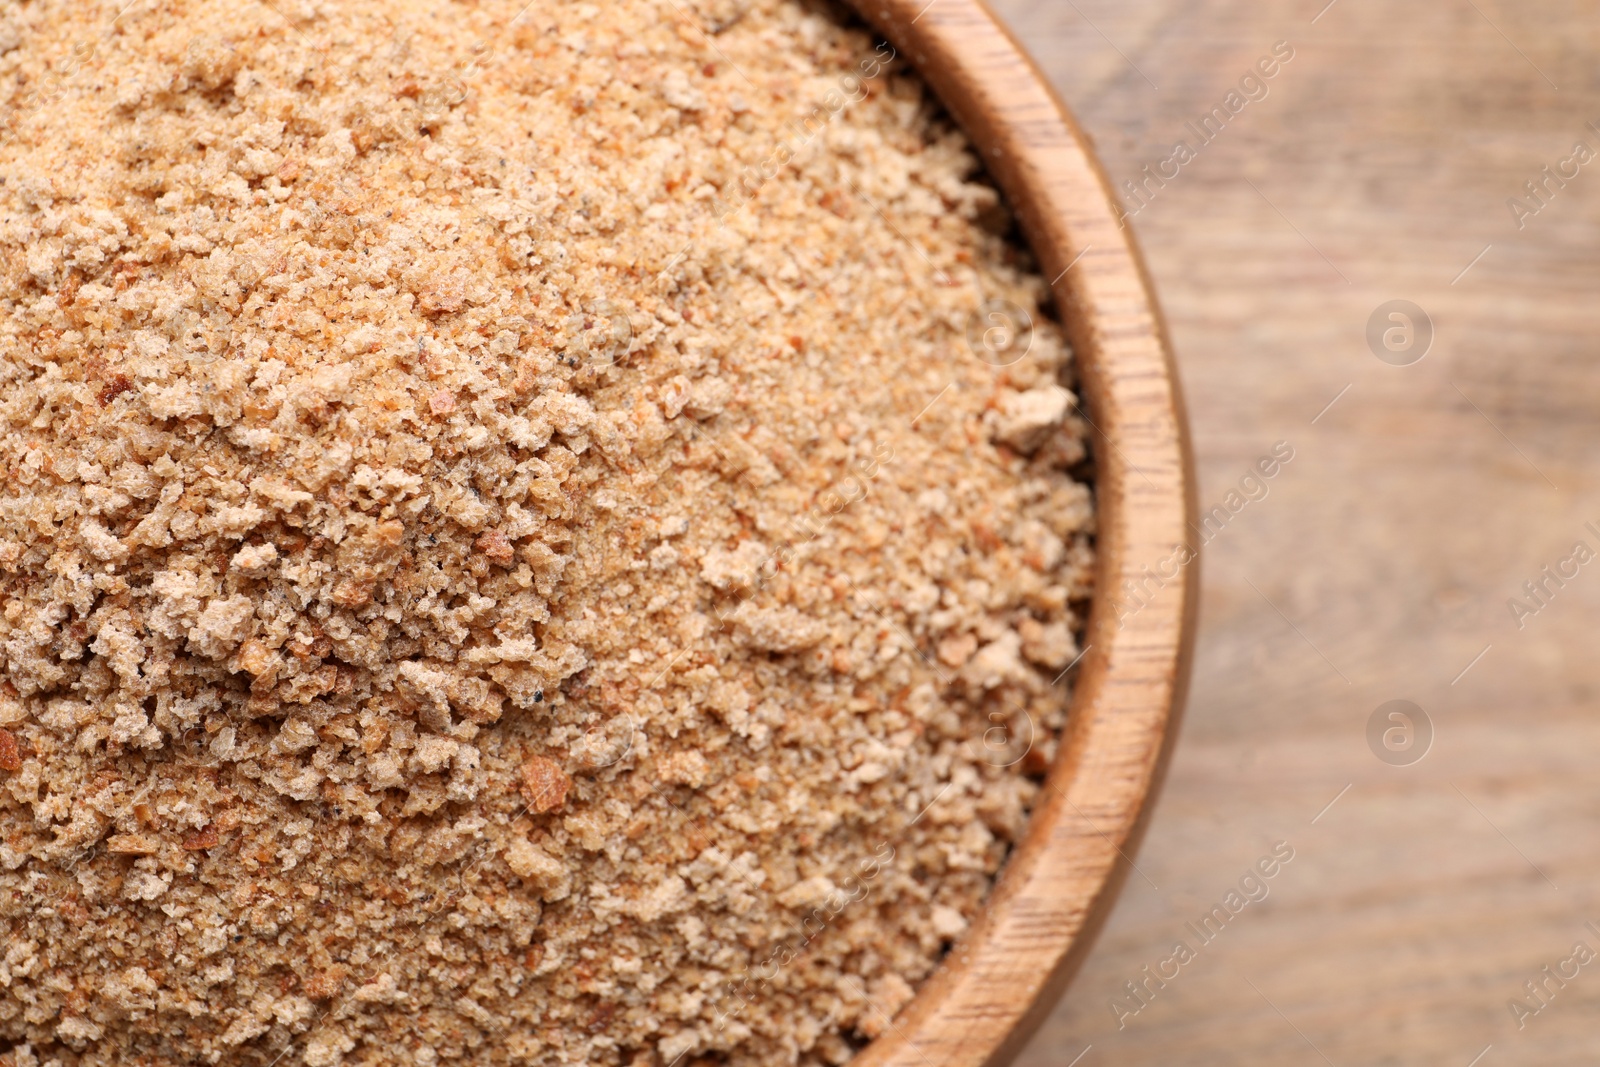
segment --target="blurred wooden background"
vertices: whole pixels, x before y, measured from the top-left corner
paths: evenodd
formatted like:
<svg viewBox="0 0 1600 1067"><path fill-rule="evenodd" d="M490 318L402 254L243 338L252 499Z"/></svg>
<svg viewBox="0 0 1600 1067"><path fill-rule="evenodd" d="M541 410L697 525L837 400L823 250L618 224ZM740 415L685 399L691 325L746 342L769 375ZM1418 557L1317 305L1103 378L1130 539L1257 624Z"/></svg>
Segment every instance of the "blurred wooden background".
<svg viewBox="0 0 1600 1067"><path fill-rule="evenodd" d="M1506 602L1583 540L1598 551L1600 451L1600 157L1578 172L1520 230L1506 201L1584 142L1599 154L1600 26L1592 4L1569 0L1252 0L993 0L1089 132L1117 183L1159 163L1278 41L1289 41L1295 57L1133 220L1167 313L1190 406L1204 509L1221 502L1257 458L1287 440L1296 457L1208 546L1194 686L1175 759L1135 872L1085 968L1020 1062L1028 1067L1124 1065L1422 1065L1591 1064L1596 1054L1600 959L1585 967L1520 1028L1508 1005L1581 942L1600 953L1600 834L1599 656L1600 562L1585 567L1519 630ZM1172 952L1173 943L1280 839L1296 849L1265 901L1248 907L1120 1028L1109 1001ZM1397 297L1422 306L1436 327L1431 351L1411 367L1380 363L1364 340L1369 315ZM1369 715L1395 697L1417 702L1434 725L1432 751L1410 767L1381 763L1365 740Z"/></svg>

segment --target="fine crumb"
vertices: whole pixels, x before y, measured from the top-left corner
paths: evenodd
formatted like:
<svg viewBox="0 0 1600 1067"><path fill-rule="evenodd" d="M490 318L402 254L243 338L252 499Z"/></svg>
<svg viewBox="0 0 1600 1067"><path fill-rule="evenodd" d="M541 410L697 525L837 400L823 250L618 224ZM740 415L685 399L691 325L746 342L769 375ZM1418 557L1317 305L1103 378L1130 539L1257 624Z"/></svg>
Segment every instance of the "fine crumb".
<svg viewBox="0 0 1600 1067"><path fill-rule="evenodd" d="M1072 357L975 154L889 45L800 0L165 2L30 0L0 18L0 819L0 1065L121 1065L839 1065L883 1032L973 920L1027 818L1061 732L1092 583L1094 515ZM1024 351L973 349L999 305L1028 316Z"/></svg>

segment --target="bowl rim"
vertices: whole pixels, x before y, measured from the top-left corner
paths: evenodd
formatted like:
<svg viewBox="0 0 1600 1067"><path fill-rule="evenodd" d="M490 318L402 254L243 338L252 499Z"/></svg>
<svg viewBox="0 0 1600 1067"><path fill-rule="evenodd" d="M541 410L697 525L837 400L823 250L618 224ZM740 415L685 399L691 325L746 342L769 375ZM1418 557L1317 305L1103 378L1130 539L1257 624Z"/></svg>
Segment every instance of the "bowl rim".
<svg viewBox="0 0 1600 1067"><path fill-rule="evenodd" d="M1008 200L1046 278L1076 358L1095 447L1096 586L1067 727L1026 829L973 924L912 999L852 1062L861 1067L997 1067L1010 1061L1035 1031L1089 950L1125 878L1163 776L1187 689L1198 600L1198 539L1192 533L1197 507L1185 409L1165 325L1143 259L1090 142L1023 49L981 0L847 0L849 5L907 58L971 139Z"/></svg>

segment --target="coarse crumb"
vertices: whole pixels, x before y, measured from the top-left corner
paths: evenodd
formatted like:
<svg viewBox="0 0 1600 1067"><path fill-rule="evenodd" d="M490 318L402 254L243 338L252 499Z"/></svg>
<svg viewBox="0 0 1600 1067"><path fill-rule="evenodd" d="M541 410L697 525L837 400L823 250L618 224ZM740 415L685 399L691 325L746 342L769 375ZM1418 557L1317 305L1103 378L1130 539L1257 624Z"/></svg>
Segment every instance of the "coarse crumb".
<svg viewBox="0 0 1600 1067"><path fill-rule="evenodd" d="M886 43L798 0L232 2L20 0L0 15L0 661L0 1065L157 1064L840 1064L882 1031L973 918L1026 817L1060 731L1091 581L1093 513L1070 355L969 147ZM1005 360L968 339L997 305L1032 322Z"/></svg>

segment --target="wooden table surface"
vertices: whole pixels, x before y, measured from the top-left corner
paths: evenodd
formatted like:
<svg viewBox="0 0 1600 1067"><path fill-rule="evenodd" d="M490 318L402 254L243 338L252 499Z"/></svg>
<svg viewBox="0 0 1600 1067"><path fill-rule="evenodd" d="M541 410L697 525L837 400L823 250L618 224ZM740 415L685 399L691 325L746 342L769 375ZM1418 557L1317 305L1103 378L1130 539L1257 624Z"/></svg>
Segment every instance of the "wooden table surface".
<svg viewBox="0 0 1600 1067"><path fill-rule="evenodd" d="M1294 56L1161 188L1133 220L1168 317L1191 412L1202 508L1244 502L1207 547L1194 684L1170 774L1133 874L1085 967L1019 1063L1026 1065L1424 1065L1591 1064L1600 1049L1600 955L1600 932L1600 777L1599 660L1600 566L1573 558L1577 541L1600 554L1600 419L1600 18L1576 0L1323 0L995 0L1094 140L1115 182L1155 171L1200 120L1281 40ZM1379 361L1366 341L1369 316L1395 298L1415 302L1435 327L1426 358L1405 367ZM1432 724L1431 750L1409 766L1380 761L1366 739L1369 717L1392 699L1412 700ZM1281 840L1295 855L1208 944L1189 929ZM1227 496L1278 441L1294 450L1261 499ZM1145 984L1143 1007L1126 992L1147 965L1177 976ZM1564 562L1578 574L1558 585L1541 573ZM1526 581L1545 581L1544 605L1525 597ZM1574 158L1580 140L1597 156L1587 167ZM1525 196L1529 180L1543 181L1542 204ZM1544 981L1543 1010L1525 987ZM1193 957L1170 963L1181 938ZM1522 227L1507 200L1523 195Z"/></svg>

